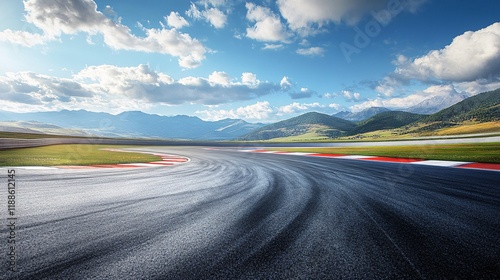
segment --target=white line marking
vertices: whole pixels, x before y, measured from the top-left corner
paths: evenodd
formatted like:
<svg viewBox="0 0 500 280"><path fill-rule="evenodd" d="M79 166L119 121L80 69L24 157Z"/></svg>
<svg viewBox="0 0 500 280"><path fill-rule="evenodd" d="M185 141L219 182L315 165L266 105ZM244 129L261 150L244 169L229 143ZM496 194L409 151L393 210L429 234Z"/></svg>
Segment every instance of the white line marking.
<svg viewBox="0 0 500 280"><path fill-rule="evenodd" d="M371 156L355 155L349 155L347 156L342 156L336 157L334 158L347 159L360 159L371 158L375 156Z"/></svg>
<svg viewBox="0 0 500 280"><path fill-rule="evenodd" d="M19 169L36 170L48 170L59 169L54 167L37 166L22 166L20 167L11 167L14 168Z"/></svg>
<svg viewBox="0 0 500 280"><path fill-rule="evenodd" d="M159 167L162 165L158 164L154 164L142 163L131 163L127 164L119 164L122 165L134 166L145 167Z"/></svg>
<svg viewBox="0 0 500 280"><path fill-rule="evenodd" d="M432 160L424 160L426 161L412 162L409 164L416 164L432 166L452 167L472 163L470 162L466 162L450 161Z"/></svg>
<svg viewBox="0 0 500 280"><path fill-rule="evenodd" d="M305 156L310 155L315 153L296 152L292 152L290 153L283 153L289 155Z"/></svg>

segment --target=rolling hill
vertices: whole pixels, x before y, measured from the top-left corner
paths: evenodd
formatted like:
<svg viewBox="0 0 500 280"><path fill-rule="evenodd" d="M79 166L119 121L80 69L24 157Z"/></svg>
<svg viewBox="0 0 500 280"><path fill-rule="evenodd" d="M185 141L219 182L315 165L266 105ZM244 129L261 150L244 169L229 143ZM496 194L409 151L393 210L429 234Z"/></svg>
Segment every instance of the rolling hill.
<svg viewBox="0 0 500 280"><path fill-rule="evenodd" d="M369 137L379 137L383 135L397 135L407 137L429 135L439 135L469 133L500 132L500 89L470 97L452 106L431 115L423 115L400 111L390 111L386 108L374 107L357 113L341 112L333 116L315 112L311 112L286 120L264 126L259 123L253 124L237 119L227 119L216 121L204 121L196 117L184 116L164 116L148 114L138 111L124 112L118 115L90 112L86 110L30 113L13 113L0 111L0 121L12 121L0 127L0 130L22 132L60 131L75 135L92 135L112 137L130 137L208 140L251 140L308 141L326 140L343 136L361 138L367 133L374 134ZM369 117L361 122L356 123L342 118L360 119Z"/></svg>
<svg viewBox="0 0 500 280"><path fill-rule="evenodd" d="M300 135L309 134L313 136L317 136L329 138L343 135L355 128L356 125L352 122L339 118L315 112L310 112L300 116L265 126L254 131L239 138L239 140L266 140L275 138L296 136Z"/></svg>
<svg viewBox="0 0 500 280"><path fill-rule="evenodd" d="M25 133L23 134L58 135L74 136L83 137L90 137L94 135L92 135L80 130L71 129L67 129L57 126L38 122L32 121L15 121L1 122L0 120L0 132Z"/></svg>
<svg viewBox="0 0 500 280"><path fill-rule="evenodd" d="M416 125L419 129L415 130L416 133L433 133L442 134L443 129L456 127L455 131L460 131L459 126L467 126L490 122L492 127L478 130L480 131L497 131L494 129L500 121L500 89L496 90L482 93L468 98L454 105L426 117L419 121ZM473 129L469 131L475 131Z"/></svg>
<svg viewBox="0 0 500 280"><path fill-rule="evenodd" d="M401 127L418 121L427 116L425 115L416 114L400 111L386 111L378 114L364 121L359 123L358 126L351 131L351 134L357 134L380 130L387 129L392 129Z"/></svg>
<svg viewBox="0 0 500 280"><path fill-rule="evenodd" d="M265 126L240 138L240 140L260 140L287 141L307 141L326 140L342 136L347 136L351 138L356 135L362 135L358 138L365 138L364 133L374 133L371 137L378 138L382 135L386 137L393 137L397 135L404 137L447 134L442 128L457 128L449 132L456 135L457 131L461 131L460 127L464 127L463 131L474 133L491 132L500 132L498 129L500 120L500 89L494 91L482 93L464 100L448 108L431 115L426 115L400 111L390 111L385 108L376 107L357 113L359 118L378 111L378 113L361 122L355 123L342 119L356 117L349 112L340 112L333 116L316 113L309 113L287 120Z"/></svg>

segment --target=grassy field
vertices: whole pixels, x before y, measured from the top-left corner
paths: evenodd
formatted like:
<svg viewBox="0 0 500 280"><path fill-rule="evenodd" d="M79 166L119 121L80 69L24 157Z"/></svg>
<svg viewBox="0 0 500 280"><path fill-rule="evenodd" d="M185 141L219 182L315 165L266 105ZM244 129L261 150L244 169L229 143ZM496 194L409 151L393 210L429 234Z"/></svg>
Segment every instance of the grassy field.
<svg viewBox="0 0 500 280"><path fill-rule="evenodd" d="M316 132L311 132L300 135L285 137L275 138L265 141L267 142L312 142L329 140L329 138L319 134Z"/></svg>
<svg viewBox="0 0 500 280"><path fill-rule="evenodd" d="M30 148L15 149L0 151L0 166L47 166L70 165L116 164L121 163L131 163L148 162L162 160L157 156L146 154L105 151L100 149L107 148L122 148L131 146L107 145L77 144L64 144L58 145Z"/></svg>
<svg viewBox="0 0 500 280"><path fill-rule="evenodd" d="M296 152L330 153L335 154L358 155L383 156L393 157L423 159L460 161L475 162L500 163L500 143L478 143L476 144L457 144L435 145L390 146L351 147L307 148L273 148L272 150Z"/></svg>
<svg viewBox="0 0 500 280"><path fill-rule="evenodd" d="M253 142L308 142L341 142L376 141L410 140L417 137L423 138L428 137L431 139L435 136L449 136L450 138L468 134L497 133L500 135L500 122L496 121L480 123L471 122L458 125L433 131L418 133L413 132L425 126L421 124L411 126L407 126L400 128L380 130L368 132L356 135L344 136L335 138L331 138L321 134L320 131L325 130L324 127L313 129L309 132L301 135L277 138L268 140L254 141Z"/></svg>
<svg viewBox="0 0 500 280"><path fill-rule="evenodd" d="M455 135L466 134L483 133L487 133L500 132L500 122L483 122L485 123L468 124L464 124L454 127L447 128L436 131L434 135Z"/></svg>

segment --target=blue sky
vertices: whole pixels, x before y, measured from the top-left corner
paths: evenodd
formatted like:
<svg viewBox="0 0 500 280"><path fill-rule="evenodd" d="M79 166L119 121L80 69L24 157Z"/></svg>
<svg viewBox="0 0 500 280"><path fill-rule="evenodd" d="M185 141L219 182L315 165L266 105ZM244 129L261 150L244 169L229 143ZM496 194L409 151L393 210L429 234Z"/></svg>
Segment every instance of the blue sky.
<svg viewBox="0 0 500 280"><path fill-rule="evenodd" d="M393 109L404 109L436 96L471 95L500 87L500 3L496 1L406 0L281 0L245 1L213 0L191 1L159 1L77 0L71 1L28 0L24 1L1 1L0 6L0 97L1 110L23 112L85 109L91 111L115 113L134 110L163 115L191 115L207 120L239 118L252 122L270 122L288 118L310 111L332 114L344 110L357 111L374 106L383 106Z"/></svg>

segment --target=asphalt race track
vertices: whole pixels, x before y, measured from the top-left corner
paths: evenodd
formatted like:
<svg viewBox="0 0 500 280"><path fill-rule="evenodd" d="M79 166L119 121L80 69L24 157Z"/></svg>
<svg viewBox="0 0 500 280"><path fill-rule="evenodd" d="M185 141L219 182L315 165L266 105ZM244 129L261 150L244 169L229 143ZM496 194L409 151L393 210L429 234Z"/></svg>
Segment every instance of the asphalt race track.
<svg viewBox="0 0 500 280"><path fill-rule="evenodd" d="M188 156L190 163L170 167L67 170L63 169L43 170L16 169L16 252L18 273L6 271L6 261L2 261L1 279L381 279L494 279L500 275L500 172L352 160L211 150L198 147L177 148L156 147L148 150ZM7 252L7 241L3 236L1 248ZM4 225L0 233L5 237L9 231ZM6 195L2 195L2 205L6 205Z"/></svg>

